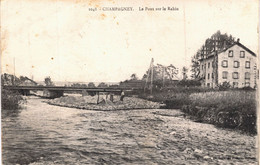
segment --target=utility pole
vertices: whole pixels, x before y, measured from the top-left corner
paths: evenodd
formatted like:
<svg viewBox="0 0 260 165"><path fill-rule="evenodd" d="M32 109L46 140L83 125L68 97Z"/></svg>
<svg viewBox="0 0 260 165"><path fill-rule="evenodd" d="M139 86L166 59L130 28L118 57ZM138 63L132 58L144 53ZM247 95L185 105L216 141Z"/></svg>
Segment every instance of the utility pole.
<svg viewBox="0 0 260 165"><path fill-rule="evenodd" d="M149 75L150 75L150 73L151 73L151 75L153 75L153 58L152 59L148 70L147 77L146 77L146 82L145 81L144 92L144 93L149 80ZM152 82L153 76L151 76L151 87L153 82ZM152 73L151 72L152 72Z"/></svg>
<svg viewBox="0 0 260 165"><path fill-rule="evenodd" d="M150 64L147 75L146 80L145 86L144 89L144 93L146 91L146 87L147 85L150 72L150 70L151 64Z"/></svg>
<svg viewBox="0 0 260 165"><path fill-rule="evenodd" d="M165 78L164 73L165 75L165 69L166 69L164 65L163 68L163 75L162 73L163 79L163 89L165 85Z"/></svg>
<svg viewBox="0 0 260 165"><path fill-rule="evenodd" d="M152 95L153 83L153 65L154 59L152 57L151 66L151 93Z"/></svg>
<svg viewBox="0 0 260 165"><path fill-rule="evenodd" d="M14 86L15 84L15 57L13 58L14 70L13 83Z"/></svg>

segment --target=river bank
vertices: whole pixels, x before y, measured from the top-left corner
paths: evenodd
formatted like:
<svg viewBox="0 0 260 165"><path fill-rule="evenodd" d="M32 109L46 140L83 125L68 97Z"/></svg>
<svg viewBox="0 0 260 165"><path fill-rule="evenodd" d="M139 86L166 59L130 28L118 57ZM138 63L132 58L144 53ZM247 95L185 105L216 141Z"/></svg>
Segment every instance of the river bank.
<svg viewBox="0 0 260 165"><path fill-rule="evenodd" d="M152 95L144 93L140 93L138 96L141 98L157 102L163 102L166 104L165 108L170 109L179 109L191 118L197 121L213 124L220 127L236 129L245 133L253 134L257 134L256 120L257 118L257 102L256 91L253 89L228 89L224 91L219 90L215 89L195 88L185 88L175 89L161 91L155 91Z"/></svg>
<svg viewBox="0 0 260 165"><path fill-rule="evenodd" d="M3 164L9 165L14 164L48 165L79 164L239 164L257 164L256 153L256 136L250 136L226 129L221 129L209 124L197 123L184 117L184 113L178 110L152 109L121 111L97 111L76 109L50 105L44 102L47 99L43 99L33 96L27 96L27 102L22 110L13 115L6 116L2 116L2 154Z"/></svg>
<svg viewBox="0 0 260 165"><path fill-rule="evenodd" d="M47 100L46 103L53 105L65 107L76 108L80 109L95 110L104 111L121 110L142 109L156 109L160 108L160 104L155 102L150 101L139 98L133 97L125 97L123 101L120 101L120 96L114 96L114 98L113 102L107 99L105 95L101 95L100 98L99 104L97 104L97 102L98 96L94 96L68 95L70 96L65 96L58 98L50 100Z"/></svg>

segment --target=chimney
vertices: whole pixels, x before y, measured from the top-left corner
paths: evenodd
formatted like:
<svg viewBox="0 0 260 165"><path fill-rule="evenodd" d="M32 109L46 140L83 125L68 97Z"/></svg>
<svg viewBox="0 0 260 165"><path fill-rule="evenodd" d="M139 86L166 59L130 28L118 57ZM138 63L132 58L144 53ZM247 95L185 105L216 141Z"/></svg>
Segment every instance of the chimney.
<svg viewBox="0 0 260 165"><path fill-rule="evenodd" d="M241 42L240 41L239 37L237 40L237 43Z"/></svg>

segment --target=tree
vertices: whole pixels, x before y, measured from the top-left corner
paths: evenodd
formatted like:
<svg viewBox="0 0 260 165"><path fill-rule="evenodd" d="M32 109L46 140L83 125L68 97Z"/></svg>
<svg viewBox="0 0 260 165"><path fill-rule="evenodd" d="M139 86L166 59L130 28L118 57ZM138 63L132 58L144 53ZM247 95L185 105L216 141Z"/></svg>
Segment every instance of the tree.
<svg viewBox="0 0 260 165"><path fill-rule="evenodd" d="M147 74L146 72L143 76L142 80L146 80L147 76Z"/></svg>
<svg viewBox="0 0 260 165"><path fill-rule="evenodd" d="M105 88L109 86L105 83L103 82L102 82L97 86L100 87Z"/></svg>
<svg viewBox="0 0 260 165"><path fill-rule="evenodd" d="M88 87L91 88L95 88L95 84L93 82L89 82L91 83L88 83Z"/></svg>
<svg viewBox="0 0 260 165"><path fill-rule="evenodd" d="M70 86L73 87L87 87L87 85L86 84L74 83Z"/></svg>
<svg viewBox="0 0 260 165"><path fill-rule="evenodd" d="M200 67L198 59L195 54L192 58L191 73L191 78L196 79L200 78L199 77L200 71Z"/></svg>
<svg viewBox="0 0 260 165"><path fill-rule="evenodd" d="M21 80L17 77L11 74L9 74L5 73L1 75L1 81L3 86L4 84L7 85L19 85L20 81Z"/></svg>
<svg viewBox="0 0 260 165"><path fill-rule="evenodd" d="M51 79L49 75L48 77L45 77L44 81L46 86L54 86L54 84Z"/></svg>
<svg viewBox="0 0 260 165"><path fill-rule="evenodd" d="M158 80L162 81L163 79L167 80L171 80L175 79L178 73L178 68L177 68L171 64L168 66L164 66L160 64L158 64L153 67L153 79L154 81ZM146 80L147 76L148 76L150 80L151 76L151 72L149 72L149 70L144 74L142 79L145 80Z"/></svg>
<svg viewBox="0 0 260 165"><path fill-rule="evenodd" d="M136 74L134 72L131 76L131 80L137 80L138 79Z"/></svg>
<svg viewBox="0 0 260 165"><path fill-rule="evenodd" d="M195 54L192 58L191 61L192 62L191 69L192 75L190 76L194 79L198 79L199 77L200 72L198 71L200 70L199 65L199 60L202 59L207 58L207 56L215 52L217 52L225 49L229 47L235 43L235 39L232 35L222 34L220 33L222 32L218 31L211 36L211 37L206 39L204 44L201 47Z"/></svg>

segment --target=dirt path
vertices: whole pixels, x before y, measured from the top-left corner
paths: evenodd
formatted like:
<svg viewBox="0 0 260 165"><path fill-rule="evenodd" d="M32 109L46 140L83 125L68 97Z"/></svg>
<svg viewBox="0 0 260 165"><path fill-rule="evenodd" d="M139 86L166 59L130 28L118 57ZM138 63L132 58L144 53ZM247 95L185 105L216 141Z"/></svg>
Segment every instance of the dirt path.
<svg viewBox="0 0 260 165"><path fill-rule="evenodd" d="M177 110L139 110L117 111L104 112L90 111L68 108L54 106L43 103L39 99L32 102L28 100L28 108L12 118L7 117L2 119L3 139L3 158L7 164L30 164L34 165L49 164L257 164L256 157L255 137L244 135L237 132L217 128L212 125L194 122L184 118L182 113Z"/></svg>

